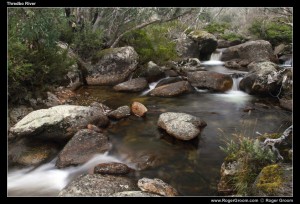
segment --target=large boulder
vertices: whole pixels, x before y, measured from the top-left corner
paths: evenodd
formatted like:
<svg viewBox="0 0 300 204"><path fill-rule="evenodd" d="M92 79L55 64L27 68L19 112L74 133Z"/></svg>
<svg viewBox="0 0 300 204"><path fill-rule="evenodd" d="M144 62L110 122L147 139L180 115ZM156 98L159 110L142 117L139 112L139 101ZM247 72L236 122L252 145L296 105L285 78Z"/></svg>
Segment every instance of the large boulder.
<svg viewBox="0 0 300 204"><path fill-rule="evenodd" d="M122 106L118 108L117 109L110 112L109 112L107 116L110 118L119 120L120 119L130 116L130 110L129 106Z"/></svg>
<svg viewBox="0 0 300 204"><path fill-rule="evenodd" d="M164 196L177 196L178 194L177 190L171 186L160 179L154 178L155 179L143 178L138 180L138 187L143 191L158 194Z"/></svg>
<svg viewBox="0 0 300 204"><path fill-rule="evenodd" d="M191 92L193 89L189 83L190 82L184 81L181 81L173 83L164 85L156 88L151 91L150 90L150 95L153 96L157 96L170 97L180 95L182 94Z"/></svg>
<svg viewBox="0 0 300 204"><path fill-rule="evenodd" d="M281 85L279 79L280 78L278 73L279 69L278 65L268 61L264 62L252 62L252 63L248 65L248 69L251 70L240 82L239 86L240 90L247 92L248 94L259 95L268 95L273 94L277 95Z"/></svg>
<svg viewBox="0 0 300 204"><path fill-rule="evenodd" d="M222 61L226 61L225 63L225 67L238 70L246 71L250 70L248 69L248 65L252 62L259 62L268 61L277 62L278 61L273 52L271 44L267 41L262 40L258 40L256 41L249 41L245 43L235 46L230 47L223 51L221 58Z"/></svg>
<svg viewBox="0 0 300 204"><path fill-rule="evenodd" d="M206 122L197 117L185 113L165 112L167 113L162 113L159 117L158 122L158 126L163 129L169 134L180 140L190 140L198 136L203 128L207 125Z"/></svg>
<svg viewBox="0 0 300 204"><path fill-rule="evenodd" d="M199 59L202 60L209 60L211 55L216 49L218 44L217 41L216 37L212 34L209 33L205 31L193 31L187 36L193 40L197 42L199 51Z"/></svg>
<svg viewBox="0 0 300 204"><path fill-rule="evenodd" d="M227 61L235 59L247 59L251 61L272 61L274 58L273 52L271 44L267 41L263 40L258 40L256 41L249 41L245 43L227 48L223 52L221 58L222 61Z"/></svg>
<svg viewBox="0 0 300 204"><path fill-rule="evenodd" d="M142 67L136 71L139 77L143 77L146 78L149 83L153 82L165 77L164 69L153 62L151 61L149 61L147 65L147 67Z"/></svg>
<svg viewBox="0 0 300 204"><path fill-rule="evenodd" d="M137 191L138 188L135 182L131 179L119 176L104 175L96 174L91 175L87 174L86 175L82 175L78 177L63 189L61 191L58 196L61 197L82 197L93 196L91 197L100 196L110 196L117 192L130 191Z"/></svg>
<svg viewBox="0 0 300 204"><path fill-rule="evenodd" d="M148 83L146 79L144 78L136 78L119 84L114 86L113 88L115 91L132 92L139 92L143 90L148 87Z"/></svg>
<svg viewBox="0 0 300 204"><path fill-rule="evenodd" d="M192 58L198 58L201 60L209 60L210 57L212 53L216 50L217 46L217 40L214 35L211 34L205 31L192 31L192 32L188 34L188 36L184 35L183 37L178 39L176 46L177 51L179 56L185 58L183 57Z"/></svg>
<svg viewBox="0 0 300 204"><path fill-rule="evenodd" d="M115 85L119 83L124 82L136 68L138 63L138 55L133 47L127 46L128 47L111 48L100 51L97 55L97 62L88 69L88 73L86 77L86 81L88 85Z"/></svg>
<svg viewBox="0 0 300 204"><path fill-rule="evenodd" d="M210 90L223 92L228 90L232 88L233 82L231 76L224 74L219 73L211 71L197 71L199 72L188 73L187 77L192 86L200 88L210 89Z"/></svg>
<svg viewBox="0 0 300 204"><path fill-rule="evenodd" d="M186 58L199 58L200 52L199 53L199 48L197 42L190 38L185 35L184 36L184 37L178 39L176 45L176 50L179 56L179 57Z"/></svg>
<svg viewBox="0 0 300 204"><path fill-rule="evenodd" d="M261 171L253 185L252 189L252 193L256 196L293 196L293 166L290 164L275 164L264 167Z"/></svg>
<svg viewBox="0 0 300 204"><path fill-rule="evenodd" d="M108 137L100 133L98 133L92 130L86 129L81 129L83 130L79 130L65 146L61 152L59 153L58 158L56 162L56 166L59 168L64 168L69 166L82 164L86 162L92 158L95 154L103 153L109 150L111 146L109 142L108 141Z"/></svg>
<svg viewBox="0 0 300 204"><path fill-rule="evenodd" d="M25 116L25 117L12 127L10 129L11 139L15 139L18 137L36 137L40 139L47 139L60 141L64 140L69 139L80 129L86 128L87 124L93 124L97 126L104 126L108 125L109 121L107 117L99 106L90 106L64 105L60 105L47 109L42 109L34 111Z"/></svg>

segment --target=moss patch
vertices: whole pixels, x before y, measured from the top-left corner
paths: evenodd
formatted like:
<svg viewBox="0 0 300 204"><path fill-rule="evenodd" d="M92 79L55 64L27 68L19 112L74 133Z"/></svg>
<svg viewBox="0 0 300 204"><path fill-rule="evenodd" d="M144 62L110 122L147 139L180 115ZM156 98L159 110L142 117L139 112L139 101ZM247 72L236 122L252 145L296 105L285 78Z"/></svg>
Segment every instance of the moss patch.
<svg viewBox="0 0 300 204"><path fill-rule="evenodd" d="M191 38L197 41L198 40L211 39L215 39L215 36L205 31L197 30L196 31L192 31L189 35Z"/></svg>
<svg viewBox="0 0 300 204"><path fill-rule="evenodd" d="M275 192L278 188L282 186L283 181L282 180L282 171L278 164L273 164L275 165L270 165L263 168L261 172L261 174L256 185L257 188L262 191L269 195Z"/></svg>
<svg viewBox="0 0 300 204"><path fill-rule="evenodd" d="M266 133L262 135L257 138L260 142L264 142L265 140L265 139L269 138L270 139L277 139L282 135L279 133Z"/></svg>

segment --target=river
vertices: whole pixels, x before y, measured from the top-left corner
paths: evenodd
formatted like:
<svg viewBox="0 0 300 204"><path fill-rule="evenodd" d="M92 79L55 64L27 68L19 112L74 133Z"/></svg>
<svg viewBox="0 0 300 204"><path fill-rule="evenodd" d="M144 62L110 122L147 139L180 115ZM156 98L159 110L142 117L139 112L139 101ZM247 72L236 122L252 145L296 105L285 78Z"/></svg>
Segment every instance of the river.
<svg viewBox="0 0 300 204"><path fill-rule="evenodd" d="M131 104L134 100L143 103L149 111L144 119L133 116L114 123L104 133L108 135L113 147L110 151L103 155L97 155L84 165L62 169L55 169L55 159L51 162L35 168L15 169L8 169L8 196L57 196L60 190L76 176L87 171L98 163L114 161L122 162L135 169L142 168L131 158L136 157L150 156L148 168L136 172L135 177L159 178L175 187L182 196L217 196L217 184L220 178L220 168L225 156L219 147L224 145L223 138L231 138L233 134L242 134L249 137L256 137L256 132L283 132L292 122L292 113L279 108L270 100L248 95L238 89L238 84L241 78L234 78L234 85L231 90L225 93L212 93L205 90L196 89L193 93L171 98L153 97L147 95L149 90L141 93L124 93L114 92L111 87L99 87L95 86L83 87L77 92L83 96L88 93L90 99L98 99L106 105L112 108ZM157 121L160 114L168 111L188 113L197 116L206 121L207 125L198 138L188 142L177 141L157 128ZM208 70L216 71L222 73L232 73L232 70L226 69L218 59L212 59L204 64ZM244 112L244 108L248 106L255 107L254 111ZM90 104L89 100L83 97L82 103ZM259 104L268 104L267 108ZM152 83L150 87L154 87L156 83Z"/></svg>

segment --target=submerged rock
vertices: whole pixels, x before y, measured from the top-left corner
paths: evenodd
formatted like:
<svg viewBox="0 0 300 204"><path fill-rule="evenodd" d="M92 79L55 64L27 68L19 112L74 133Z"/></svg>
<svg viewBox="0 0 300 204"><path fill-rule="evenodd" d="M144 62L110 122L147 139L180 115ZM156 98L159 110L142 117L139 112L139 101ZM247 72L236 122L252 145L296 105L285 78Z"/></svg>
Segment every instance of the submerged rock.
<svg viewBox="0 0 300 204"><path fill-rule="evenodd" d="M110 112L109 112L107 116L110 118L119 120L120 119L130 116L130 110L129 106L122 106L118 108L117 109Z"/></svg>
<svg viewBox="0 0 300 204"><path fill-rule="evenodd" d="M115 91L130 92L139 92L143 90L148 87L148 83L146 79L144 78L136 78L119 84L114 86L113 88Z"/></svg>
<svg viewBox="0 0 300 204"><path fill-rule="evenodd" d="M61 191L58 196L61 197L75 197L77 196L82 197L91 196L95 197L96 196L109 196L114 194L114 193L126 191L137 191L138 188L135 182L129 178L117 176L105 175L95 174L91 175L87 174L88 175L82 175L78 177L63 189Z"/></svg>
<svg viewBox="0 0 300 204"><path fill-rule="evenodd" d="M159 117L158 122L158 126L163 129L169 134L180 140L190 140L198 136L203 128L207 125L206 122L197 117L184 113L165 112L167 113L162 113Z"/></svg>
<svg viewBox="0 0 300 204"><path fill-rule="evenodd" d="M154 178L155 179L143 178L138 180L138 187L143 191L158 194L164 196L177 196L178 194L177 190L171 186L160 179Z"/></svg>
<svg viewBox="0 0 300 204"><path fill-rule="evenodd" d="M98 133L92 130L87 129L83 129L83 130L78 131L66 145L60 153L59 152L58 158L56 162L56 166L59 168L64 168L69 166L74 165L82 164L86 162L90 159L96 154L103 153L110 149L111 146L108 141L108 137L100 133Z"/></svg>

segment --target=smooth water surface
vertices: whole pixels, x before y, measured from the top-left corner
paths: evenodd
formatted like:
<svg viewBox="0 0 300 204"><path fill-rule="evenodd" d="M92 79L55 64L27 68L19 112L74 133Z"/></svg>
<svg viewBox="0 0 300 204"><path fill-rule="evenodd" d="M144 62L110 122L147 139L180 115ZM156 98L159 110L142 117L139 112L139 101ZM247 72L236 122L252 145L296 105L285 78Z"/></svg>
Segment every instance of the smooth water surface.
<svg viewBox="0 0 300 204"><path fill-rule="evenodd" d="M148 96L146 91L138 93L124 93L114 92L111 87L101 87L93 86L81 88L78 92L82 97L82 103L88 104L95 99L114 109L120 106L129 105L135 101L141 102L149 109L145 119L134 116L112 123L111 127L105 132L109 137L113 145L112 150L105 157L96 162L100 163L110 161L121 161L136 169L140 168L135 161L144 155L152 155L148 168L136 172L135 177L140 178L144 177L153 178L159 178L175 187L182 196L210 196L217 195L217 184L220 177L220 168L225 156L219 147L223 145L223 139L232 137L232 134L241 133L250 137L256 137L255 132L281 132L291 124L291 113L283 110L268 101L246 94L238 89L238 84L241 78L236 78L232 90L225 93L213 93L206 90L197 89L192 93L172 98L154 97ZM8 173L8 195L16 196L21 195L49 195L56 196L60 190L72 179L72 175L82 173L93 166L89 164L85 164L88 168L82 166L59 170L54 167L54 163L47 163L39 169L29 171L29 169L13 170ZM206 121L207 125L197 139L187 142L177 140L157 128L157 121L160 114L168 111L189 113ZM230 73L230 71L220 65L207 67L207 69L224 73ZM244 108L248 106L255 107L254 111L244 112ZM269 108L258 105L262 103L267 104Z"/></svg>

